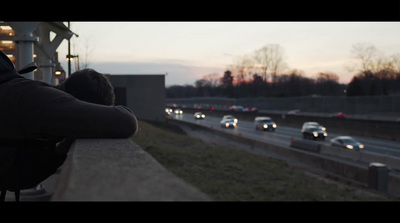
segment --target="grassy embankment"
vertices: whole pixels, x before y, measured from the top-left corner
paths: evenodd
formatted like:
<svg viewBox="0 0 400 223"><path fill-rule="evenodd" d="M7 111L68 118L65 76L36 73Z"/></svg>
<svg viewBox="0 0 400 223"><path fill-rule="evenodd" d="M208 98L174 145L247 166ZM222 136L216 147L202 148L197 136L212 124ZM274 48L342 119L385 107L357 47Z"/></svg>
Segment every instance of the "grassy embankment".
<svg viewBox="0 0 400 223"><path fill-rule="evenodd" d="M214 201L375 201L394 200L391 197L376 193L371 190L354 185L339 183L332 183L332 180L327 181L309 174L303 170L289 165L283 161L251 153L245 150L230 146L223 146L212 143L206 143L199 139L187 135L178 127L163 122L156 125L139 120L139 131L133 138L134 142L138 144L168 170L211 197Z"/></svg>

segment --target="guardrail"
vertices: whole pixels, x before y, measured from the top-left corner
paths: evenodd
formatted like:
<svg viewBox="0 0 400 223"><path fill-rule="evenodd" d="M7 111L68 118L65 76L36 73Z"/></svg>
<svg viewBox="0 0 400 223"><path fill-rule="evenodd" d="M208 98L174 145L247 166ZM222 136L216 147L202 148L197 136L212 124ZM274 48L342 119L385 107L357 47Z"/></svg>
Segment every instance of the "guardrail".
<svg viewBox="0 0 400 223"><path fill-rule="evenodd" d="M130 139L79 139L74 142L69 152L67 159L63 165L61 170L56 188L51 198L51 201L208 201L210 198L192 186L168 171L152 157Z"/></svg>
<svg viewBox="0 0 400 223"><path fill-rule="evenodd" d="M342 132L344 134L349 135L379 138L388 140L399 141L400 139L400 123L393 121L385 121L373 120L327 117L300 115L290 115L286 114L284 115L275 113L253 112L242 112L226 110L215 110L201 109L185 108L182 110L186 113L193 113L197 111L202 111L207 116L222 117L224 115L233 115L240 120L254 121L255 116L270 116L278 125L284 125L301 128L304 122L313 121L318 122L325 126L330 131Z"/></svg>
<svg viewBox="0 0 400 223"><path fill-rule="evenodd" d="M292 147L274 145L267 142L247 138L242 136L229 133L217 129L199 125L181 120L169 119L167 121L187 126L193 129L208 131L215 135L218 135L230 140L248 145L252 148L257 147L263 149L276 157L280 157L285 160L299 163L311 169L324 172L330 175L352 181L395 196L400 196L400 176L386 167L387 173L383 171L374 171L377 167L391 165L388 167L398 167L398 160L394 157L390 162L387 157L383 159L368 153L362 155L358 154L360 159L356 161L344 156L346 152L340 153L337 148L335 152L330 148L321 145L312 141L292 141ZM386 176L385 180L381 176ZM382 172L384 174L377 175ZM382 189L382 184L385 185ZM352 156L357 157L354 154ZM337 156L332 155L337 154Z"/></svg>

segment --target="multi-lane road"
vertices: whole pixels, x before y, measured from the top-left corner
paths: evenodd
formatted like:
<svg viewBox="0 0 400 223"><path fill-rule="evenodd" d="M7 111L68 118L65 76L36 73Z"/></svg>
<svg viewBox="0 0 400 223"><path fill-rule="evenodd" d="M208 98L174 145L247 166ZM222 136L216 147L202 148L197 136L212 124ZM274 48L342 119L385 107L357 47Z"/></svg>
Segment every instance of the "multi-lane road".
<svg viewBox="0 0 400 223"><path fill-rule="evenodd" d="M236 128L232 129L221 128L220 123L222 117L216 117L208 116L203 119L195 120L192 113L185 113L181 115L172 114L171 118L181 120L216 129L220 129L228 133L241 135L248 138L266 142L282 146L290 146L290 140L302 139L301 126L297 128L279 125L279 122L275 131L270 131L256 130L253 122L241 120L240 119ZM376 139L358 136L351 136L365 145L365 151L386 155L400 157L400 143L395 141ZM344 135L339 132L331 132L327 129L328 136L324 141L320 140L321 143L330 145L330 140L334 137Z"/></svg>

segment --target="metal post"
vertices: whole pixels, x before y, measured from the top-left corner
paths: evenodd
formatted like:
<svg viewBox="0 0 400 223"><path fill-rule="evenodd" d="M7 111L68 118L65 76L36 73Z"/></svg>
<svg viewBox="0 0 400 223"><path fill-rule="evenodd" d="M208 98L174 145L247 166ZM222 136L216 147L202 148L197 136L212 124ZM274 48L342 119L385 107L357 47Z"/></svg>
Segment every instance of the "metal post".
<svg viewBox="0 0 400 223"><path fill-rule="evenodd" d="M55 54L51 51L53 50L48 50L50 43L50 31L49 27L44 25L45 24L41 24L40 27L40 37L39 42L42 47L43 50L44 48L45 53L41 52L38 66L41 71L42 77L41 75L41 80L47 83L52 83L53 85L53 69L55 65L54 64L51 57L51 56Z"/></svg>
<svg viewBox="0 0 400 223"><path fill-rule="evenodd" d="M34 61L33 56L33 48L34 44L37 40L37 38L32 35L33 31L35 30L39 23L40 22L7 22L7 24L11 26L15 32L16 36L15 34L14 41L18 44L19 50L19 58L18 65L19 65L18 69L20 69L26 65L31 63ZM25 77L30 79L34 79L34 75L33 71L22 75Z"/></svg>
<svg viewBox="0 0 400 223"><path fill-rule="evenodd" d="M68 76L65 78L68 78L71 74L71 52L69 51L71 51L70 47L71 49L70 43L70 39L68 39L68 53L67 57L68 61ZM68 20L68 29L70 29L70 23Z"/></svg>
<svg viewBox="0 0 400 223"><path fill-rule="evenodd" d="M387 193L388 191L388 172L389 172L388 168L385 164L379 163L370 163L369 166L369 170L368 183L369 187L374 189L380 192Z"/></svg>

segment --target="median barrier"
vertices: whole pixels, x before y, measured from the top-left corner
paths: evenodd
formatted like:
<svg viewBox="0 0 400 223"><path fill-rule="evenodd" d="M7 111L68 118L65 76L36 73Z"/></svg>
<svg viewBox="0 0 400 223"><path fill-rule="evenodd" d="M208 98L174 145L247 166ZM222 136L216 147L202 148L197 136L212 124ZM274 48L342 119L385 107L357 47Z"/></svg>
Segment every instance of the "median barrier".
<svg viewBox="0 0 400 223"><path fill-rule="evenodd" d="M71 147L67 158L62 167L55 190L50 201L206 201L210 200L206 195L165 169L165 168L129 138L125 139L77 139Z"/></svg>
<svg viewBox="0 0 400 223"><path fill-rule="evenodd" d="M319 153L320 149L320 143L314 141L308 140L304 140L304 139L302 140L291 140L291 144L290 145L291 147L300 149L313 152Z"/></svg>
<svg viewBox="0 0 400 223"><path fill-rule="evenodd" d="M353 160L355 161L360 160L361 154L362 152L346 149L340 147L321 144L321 148L320 153L323 154L331 155L339 157L348 159Z"/></svg>

